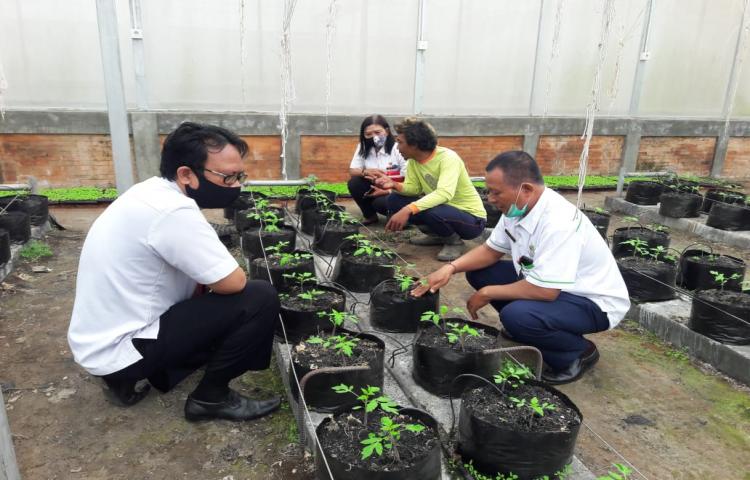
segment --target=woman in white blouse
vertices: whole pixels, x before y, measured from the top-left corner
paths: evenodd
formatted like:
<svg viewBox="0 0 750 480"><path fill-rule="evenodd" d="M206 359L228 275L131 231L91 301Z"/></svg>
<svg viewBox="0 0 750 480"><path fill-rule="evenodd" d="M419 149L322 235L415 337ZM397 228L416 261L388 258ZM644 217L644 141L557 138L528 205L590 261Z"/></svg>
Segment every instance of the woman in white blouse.
<svg viewBox="0 0 750 480"><path fill-rule="evenodd" d="M360 127L359 144L356 149L350 165L351 178L348 183L349 192L363 213L363 225L378 223L378 214L387 215L386 197L391 191L378 188L371 182L378 176L387 175L396 181L403 181L405 170L406 162L400 153L395 142L395 138L387 121L382 115L373 115L365 118Z"/></svg>

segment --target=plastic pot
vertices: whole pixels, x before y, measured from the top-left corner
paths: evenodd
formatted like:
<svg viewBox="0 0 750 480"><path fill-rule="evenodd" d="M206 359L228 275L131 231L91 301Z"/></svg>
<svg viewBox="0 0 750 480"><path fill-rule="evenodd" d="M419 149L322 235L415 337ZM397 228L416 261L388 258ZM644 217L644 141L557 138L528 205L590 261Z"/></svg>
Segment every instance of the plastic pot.
<svg viewBox="0 0 750 480"><path fill-rule="evenodd" d="M25 194L14 198L13 196L5 197L0 198L0 210L7 207L7 211L15 211L26 212L30 218L30 224L33 226L40 226L47 222L49 215L49 202L47 196L32 194Z"/></svg>
<svg viewBox="0 0 750 480"><path fill-rule="evenodd" d="M249 267L249 278L271 281L278 292L288 292L294 282L284 277L285 274L290 275L296 273L303 273L307 272L315 274L314 258L302 259L292 265L281 266L273 263L267 264L266 258L261 257L251 260ZM293 253L311 253L305 250L294 250Z"/></svg>
<svg viewBox="0 0 750 480"><path fill-rule="evenodd" d="M9 234L7 230L0 229L0 265L4 265L10 260L11 256L11 252L10 245L11 243Z"/></svg>
<svg viewBox="0 0 750 480"><path fill-rule="evenodd" d="M30 218L27 212L20 211L7 211L0 215L0 229L6 230L8 233L12 243L26 243L31 238L31 229Z"/></svg>
<svg viewBox="0 0 750 480"><path fill-rule="evenodd" d="M615 258L617 258L634 255L634 247L621 243L633 239L640 239L648 243L648 248L654 248L658 246L662 246L668 249L670 242L670 238L668 233L664 232L656 232L650 229L643 227L622 227L615 230L613 236L612 251Z"/></svg>
<svg viewBox="0 0 750 480"><path fill-rule="evenodd" d="M469 351L463 351L445 346L429 346L420 344L420 337L429 329L437 327L430 325L420 329L414 341L413 350L413 365L412 376L416 383L429 392L439 396L446 397L451 393L453 380L460 374L474 374L490 380L502 365L503 357L502 349L498 347L477 352ZM473 328L485 330L485 335L497 337L499 333L497 329L478 323L456 318L450 318L445 321L467 323Z"/></svg>
<svg viewBox="0 0 750 480"><path fill-rule="evenodd" d="M560 403L574 410L580 418L580 422L563 431L519 431L503 425L495 425L475 415L471 402L462 399L459 418L457 449L464 463L471 462L477 470L493 478L496 472L507 476L512 472L521 480L529 480L541 478L546 475L550 478L556 478L555 474L571 461L583 416L575 404L565 395L557 389L535 380L526 380L526 384L538 386L552 393ZM490 386L486 386L487 395L493 395L500 399L500 393Z"/></svg>
<svg viewBox="0 0 750 480"><path fill-rule="evenodd" d="M314 289L332 292L336 293L336 300L328 304L312 310L306 309L296 309L282 303L280 311L289 342L297 343L302 340L321 331L331 331L333 327L327 317L323 316L318 316L318 312L325 312L335 309L339 311L344 311L345 307L345 295L343 291L334 287L316 285ZM280 325L276 326L276 334L279 338L283 338L283 333Z"/></svg>
<svg viewBox="0 0 750 480"><path fill-rule="evenodd" d="M639 257L627 257L617 259L617 264L628 290L629 296L634 300L641 302L648 302L669 300L676 297L676 286L677 264L664 261L656 261Z"/></svg>
<svg viewBox="0 0 750 480"><path fill-rule="evenodd" d="M254 208L243 210L236 210L234 220L235 226L238 232L243 232L250 229L256 229L260 227L262 223L261 219L257 219L247 216L256 212ZM279 207L268 207L264 210L272 212L280 219L284 219L285 215L283 208Z"/></svg>
<svg viewBox="0 0 750 480"><path fill-rule="evenodd" d="M483 204L487 215L487 219L486 223L485 228L494 228L497 224L503 213L496 207L492 204L485 200L483 200Z"/></svg>
<svg viewBox="0 0 750 480"><path fill-rule="evenodd" d="M718 229L730 231L735 231L750 230L750 207L743 204L731 204L715 202L711 208L706 221L706 225Z"/></svg>
<svg viewBox="0 0 750 480"><path fill-rule="evenodd" d="M682 270L682 283L684 287L689 290L706 290L718 288L713 276L710 272L715 271L723 274L728 278L735 274L741 275L738 279L730 279L724 286L724 290L740 291L745 272L745 262L741 259L726 255L714 255L701 250L695 251L688 250L683 255L684 266Z"/></svg>
<svg viewBox="0 0 750 480"><path fill-rule="evenodd" d="M387 257L371 257L364 255L356 257L348 253L343 253L337 263L336 282L352 292L362 293L371 291L376 286L385 280L393 277L394 271L393 261Z"/></svg>
<svg viewBox="0 0 750 480"><path fill-rule="evenodd" d="M415 297L410 294L409 290L402 292L396 279L389 279L382 282L372 290L370 302L370 323L376 328L387 332L410 333L416 332L419 328L421 315L426 311L438 311L439 301L439 290L434 293L428 292L420 297Z"/></svg>
<svg viewBox="0 0 750 480"><path fill-rule="evenodd" d="M242 232L242 249L245 256L251 260L256 258L263 257L264 247L272 246L280 242L288 242L288 245L281 250L289 253L294 250L296 239L296 229L286 226L280 226L279 232L270 232L263 230L253 229Z"/></svg>
<svg viewBox="0 0 750 480"><path fill-rule="evenodd" d="M710 290L705 290L697 293L692 301L692 307L688 326L692 330L719 342L734 345L745 345L750 344L750 300L750 294L730 291Z"/></svg>
<svg viewBox="0 0 750 480"><path fill-rule="evenodd" d="M709 189L706 193L701 206L701 212L708 214L714 203L743 204L745 203L745 195L742 193L728 190L718 189Z"/></svg>
<svg viewBox="0 0 750 480"><path fill-rule="evenodd" d="M650 181L632 181L628 186L625 198L626 201L639 205L655 205L659 202L659 198L664 188L662 184Z"/></svg>
<svg viewBox="0 0 750 480"><path fill-rule="evenodd" d="M325 456L332 475L337 480L439 480L441 476L441 447L439 441L435 441L427 453L413 462L410 466L401 468L397 463L387 470L376 471L368 469L343 461L333 454L324 440L319 445L315 456L316 476L318 480L330 480L330 476L322 458L321 451ZM401 408L400 413L419 421L437 434L438 428L437 420L428 413L421 410L410 408ZM316 429L317 438L325 438L324 432L328 424L342 416L350 415L346 410L331 418L325 418ZM351 450L359 451L362 447L359 438L352 438Z"/></svg>
<svg viewBox="0 0 750 480"><path fill-rule="evenodd" d="M700 208L704 199L699 195L691 193L673 192L664 192L660 197L659 214L671 218L691 218L700 216Z"/></svg>
<svg viewBox="0 0 750 480"><path fill-rule="evenodd" d="M316 224L314 232L313 250L317 253L331 256L337 254L342 244L344 244L346 237L359 233L360 229L359 225L351 223L329 222Z"/></svg>
<svg viewBox="0 0 750 480"><path fill-rule="evenodd" d="M581 211L589 218L589 219L601 236L606 239L611 217L609 213L599 212L593 210L585 209Z"/></svg>
<svg viewBox="0 0 750 480"><path fill-rule="evenodd" d="M341 329L337 329L337 333L347 333L351 336L369 340L377 344L379 349L374 358L366 365L354 366L335 366L317 365L316 369L311 369L309 365L301 364L295 357L289 366L291 379L292 377L292 367L300 380L306 403L311 410L329 413L344 408L351 408L361 403L352 395L344 395L336 393L331 387L342 384L354 386L354 391L359 393L361 388L372 386L383 387L384 371L383 372L385 346L384 342L374 335L362 334ZM299 391L295 382L290 382L290 388L294 399L298 401Z"/></svg>

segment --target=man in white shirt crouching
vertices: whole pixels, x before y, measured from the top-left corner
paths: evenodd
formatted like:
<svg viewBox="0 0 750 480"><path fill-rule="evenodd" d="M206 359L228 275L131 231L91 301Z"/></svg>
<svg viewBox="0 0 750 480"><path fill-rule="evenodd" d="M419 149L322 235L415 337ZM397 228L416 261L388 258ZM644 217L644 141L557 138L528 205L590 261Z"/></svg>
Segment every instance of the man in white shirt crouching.
<svg viewBox="0 0 750 480"><path fill-rule="evenodd" d="M241 138L223 128L185 122L167 137L161 154L160 177L153 177L130 188L106 209L91 226L81 253L74 306L67 338L76 362L90 373L103 378L107 397L116 404L129 407L143 399L151 386L136 390L136 384L144 379L160 391L167 391L203 364L206 372L186 402L184 412L188 420L222 419L249 420L273 412L280 404L279 398L252 400L229 388L229 381L249 370L261 370L269 367L275 322L280 308L277 294L270 282L249 280L199 209L228 206L239 194L244 174L242 159L249 147Z"/></svg>
<svg viewBox="0 0 750 480"><path fill-rule="evenodd" d="M473 319L477 319L477 311L489 303L499 312L504 336L521 343L537 347L542 353L545 364L541 379L551 384L562 384L577 380L599 360L599 354L595 344L582 336L616 327L631 306L627 289L609 248L586 216L559 194L545 187L538 165L530 155L521 151L510 151L496 156L486 167L486 184L489 194L488 200L504 213L486 242L429 275L426 284L415 289L412 294L419 296L429 290L434 291L447 284L453 274L466 271L467 282L477 291L467 301L467 308ZM507 256L509 261L500 261Z"/></svg>

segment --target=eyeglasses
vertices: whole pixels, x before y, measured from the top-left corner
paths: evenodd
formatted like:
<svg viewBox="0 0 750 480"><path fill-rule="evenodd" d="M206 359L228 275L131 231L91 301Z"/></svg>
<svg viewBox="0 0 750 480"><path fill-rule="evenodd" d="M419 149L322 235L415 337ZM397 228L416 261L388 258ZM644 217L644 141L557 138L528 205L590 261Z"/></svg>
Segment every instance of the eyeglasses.
<svg viewBox="0 0 750 480"><path fill-rule="evenodd" d="M226 174L208 169L203 167L203 170L221 176L225 185L232 185L237 182L243 182L247 178L247 174L244 172L240 172L232 174Z"/></svg>

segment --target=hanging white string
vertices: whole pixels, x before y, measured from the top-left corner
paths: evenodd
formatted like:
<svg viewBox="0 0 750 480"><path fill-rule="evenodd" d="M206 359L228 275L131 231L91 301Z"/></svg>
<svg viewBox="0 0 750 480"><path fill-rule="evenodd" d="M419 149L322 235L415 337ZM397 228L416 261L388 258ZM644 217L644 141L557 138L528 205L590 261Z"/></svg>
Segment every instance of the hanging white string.
<svg viewBox="0 0 750 480"><path fill-rule="evenodd" d="M641 20L649 4L646 4L640 11L630 26L626 28L625 21L621 23L619 31L619 38L617 42L617 53L614 68L614 75L611 84L607 91L610 101L608 108L608 113L610 113L613 107L619 93L619 84L622 60L626 44L630 39L634 37L635 32L641 27Z"/></svg>
<svg viewBox="0 0 750 480"><path fill-rule="evenodd" d="M559 54L559 41L564 0L558 0L557 4L553 34L550 57L547 68L546 77L546 84L544 102L543 116L546 117L548 112L548 105L552 84L552 77L553 65L555 60Z"/></svg>
<svg viewBox="0 0 750 480"><path fill-rule="evenodd" d="M282 170L281 172L283 179L287 180L286 161L286 143L288 135L288 121L287 116L295 96L292 74L291 51L291 37L290 26L297 0L284 0L283 5L281 37L281 60L280 64L281 88L281 102L279 114L279 125L281 136L281 162Z"/></svg>
<svg viewBox="0 0 750 480"><path fill-rule="evenodd" d="M326 50L327 54L326 71L326 90L325 105L326 127L326 132L328 129L328 119L330 104L331 90L333 49L332 47L335 30L336 8L336 0L330 0L328 11L328 16L326 26Z"/></svg>
<svg viewBox="0 0 750 480"><path fill-rule="evenodd" d="M0 59L0 119L5 120L5 112L4 95L7 91L8 87L8 83L4 73L4 67L3 69L2 59Z"/></svg>
<svg viewBox="0 0 750 480"><path fill-rule="evenodd" d="M733 77L733 82L729 94L729 101L726 109L723 130L723 135L727 137L731 114L734 107L737 91L740 81L744 59L746 55L748 47L748 35L750 32L750 0L745 0L743 11L743 19L739 33L740 38L738 39L739 47L737 50L737 56L735 60L735 67ZM2 82L2 73L0 68L0 82Z"/></svg>
<svg viewBox="0 0 750 480"><path fill-rule="evenodd" d="M247 101L246 91L245 68L245 60L247 55L246 50L246 40L245 42L246 32L245 7L245 0L240 0L239 8L240 26L240 61L241 67L240 76L241 84L242 104L245 105Z"/></svg>
<svg viewBox="0 0 750 480"><path fill-rule="evenodd" d="M586 121L584 131L581 138L585 138L583 148L579 160L579 175L578 182L577 207L576 216L581 206L582 198L582 193L586 178L587 165L591 140L596 113L599 108L599 100L601 85L602 70L607 56L607 45L611 26L614 14L614 0L605 0L604 8L603 12L600 37L598 47L599 57L592 87L592 98L586 109Z"/></svg>

